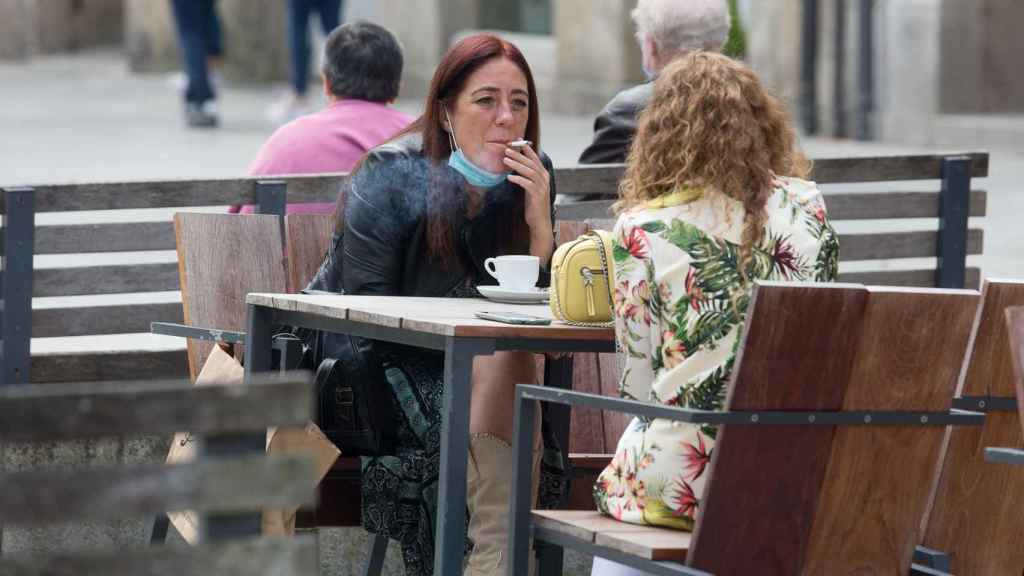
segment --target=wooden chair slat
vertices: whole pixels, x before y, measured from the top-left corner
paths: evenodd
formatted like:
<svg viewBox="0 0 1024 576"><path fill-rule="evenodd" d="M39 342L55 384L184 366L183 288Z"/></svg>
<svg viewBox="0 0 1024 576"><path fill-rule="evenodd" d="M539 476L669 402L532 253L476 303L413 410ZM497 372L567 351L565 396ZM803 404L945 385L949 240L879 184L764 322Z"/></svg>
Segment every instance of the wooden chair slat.
<svg viewBox="0 0 1024 576"><path fill-rule="evenodd" d="M865 260L879 260L924 257L936 257L938 232L930 231L911 232L861 233L839 234L840 252L840 261L845 262ZM968 229L967 255L982 254L984 232L979 229Z"/></svg>
<svg viewBox="0 0 1024 576"><path fill-rule="evenodd" d="M945 429L941 427L837 427L835 433L830 460L817 507L802 572L810 574L844 574L861 570L881 574L905 573L918 540L916 528L927 505ZM883 410L938 411L948 410L979 297L976 292L926 289L871 289L850 381L843 403L843 410Z"/></svg>
<svg viewBox="0 0 1024 576"><path fill-rule="evenodd" d="M146 548L58 554L46 557L11 555L0 558L0 571L6 576L107 576L113 574L147 574L153 576L170 576L212 574L220 576L316 576L319 572L316 537L303 535L292 539L276 538L265 538L186 547L159 546Z"/></svg>
<svg viewBox="0 0 1024 576"><path fill-rule="evenodd" d="M788 426L719 428L702 510L697 519L688 564L715 574L800 573L800 561L809 541L813 514L832 448L833 427ZM725 405L729 410L840 410L856 352L849 342L860 334L869 292L862 287L835 284L789 285L768 283L756 286ZM801 334L801 355L794 357L792 334ZM784 537L780 537L779 524L784 521L787 527ZM743 510L743 523L736 522L736 510ZM786 478L785 482L764 482L768 478ZM835 382L835 386L821 386L822 382Z"/></svg>
<svg viewBox="0 0 1024 576"><path fill-rule="evenodd" d="M288 273L288 291L292 293L300 292L314 276L329 250L335 226L335 216L331 214L291 214L286 217L286 238Z"/></svg>
<svg viewBox="0 0 1024 576"><path fill-rule="evenodd" d="M177 465L148 464L129 467L108 467L71 470L59 469L37 469L0 475L0 515L7 525L33 527L78 520L105 520L156 514L171 510L196 510L202 512L240 512L267 507L297 506L313 502L317 480L315 464L310 454L259 455L228 459L206 460Z"/></svg>
<svg viewBox="0 0 1024 576"><path fill-rule="evenodd" d="M143 333L149 332L151 321L182 323L184 317L180 303L170 303L148 303L60 308L34 309L32 316L32 336L36 338L111 334Z"/></svg>
<svg viewBox="0 0 1024 576"><path fill-rule="evenodd" d="M1016 391L1017 404L1022 426L1024 426L1024 306L1007 307L1006 314L1008 335L1014 374L1014 380Z"/></svg>
<svg viewBox="0 0 1024 576"><path fill-rule="evenodd" d="M33 276L33 297L46 297L144 292L177 291L179 287L177 265L173 263L149 263L147 264L129 264L105 265L65 268L44 268L35 270Z"/></svg>
<svg viewBox="0 0 1024 576"><path fill-rule="evenodd" d="M833 221L877 219L935 218L939 215L939 193L934 191L906 192L882 192L844 193L823 191L829 217ZM556 209L556 217L560 220L606 219L612 216L611 211L613 200L593 200L570 204L558 205ZM986 215L987 199L987 192L983 190L971 190L969 216L982 217Z"/></svg>
<svg viewBox="0 0 1024 576"><path fill-rule="evenodd" d="M665 530L660 530L649 532L635 532L623 531L599 532L594 539L595 544L613 549L635 556L654 561L666 561L685 562L687 556L692 534L684 532Z"/></svg>
<svg viewBox="0 0 1024 576"><path fill-rule="evenodd" d="M845 283L856 283L868 285L881 286L930 287L935 286L936 274L936 269L922 269L906 270L893 270L865 271L855 272L840 272L838 280ZM977 290L980 286L981 271L976 267L967 267L965 275L965 288Z"/></svg>
<svg viewBox="0 0 1024 576"><path fill-rule="evenodd" d="M615 446L607 447L602 415L600 411L584 407L574 407L571 411L570 440L569 451L574 452L603 453L613 451ZM599 368L597 354L575 354L573 360L573 391L601 394L601 376Z"/></svg>
<svg viewBox="0 0 1024 576"><path fill-rule="evenodd" d="M1024 530L1024 467L987 463L984 459L984 447L1024 445L1024 436L1017 413L989 412L982 427L953 428L944 451L933 501L923 519L923 545L950 554L953 572L959 574L1017 574L1024 566L1024 549L1020 546ZM977 310L957 386L957 394L973 396L1011 396L1015 394L1013 368L1005 318L1005 308L1024 304L1024 281L987 280L983 286L981 302Z"/></svg>
<svg viewBox="0 0 1024 576"><path fill-rule="evenodd" d="M533 514L533 522L537 526L654 561L685 561L692 535L686 532L666 530L654 527L620 522L594 511L552 510L535 510Z"/></svg>
<svg viewBox="0 0 1024 576"><path fill-rule="evenodd" d="M119 380L137 380L179 378L188 377L186 352L183 348L171 350L128 350L93 352L70 352L33 354L31 358L31 382L37 384L75 381L80 382L89 382Z"/></svg>
<svg viewBox="0 0 1024 576"><path fill-rule="evenodd" d="M1014 371L1005 319L1006 307L1024 305L1024 281L1014 280L996 280L988 279L983 287L981 304L978 309L967 354L958 384L958 393L962 395L988 395L1009 397L1015 395Z"/></svg>
<svg viewBox="0 0 1024 576"><path fill-rule="evenodd" d="M103 253L111 252L152 251L173 250L175 246L173 224L169 221L163 222L143 222L59 225L36 226L34 233L35 254Z"/></svg>
<svg viewBox="0 0 1024 576"><path fill-rule="evenodd" d="M248 215L181 213L175 215L181 289L185 324L244 332L247 313L245 298L248 292L284 293L286 285L283 247L279 219L272 215ZM188 339L189 372L194 380L212 349L212 343Z"/></svg>
<svg viewBox="0 0 1024 576"><path fill-rule="evenodd" d="M7 440L44 441L93 437L172 433L183 430L199 433L229 433L258 431L273 425L303 426L312 416L312 393L309 373L298 372L283 375L275 374L260 377L245 385L192 387L183 385L183 381L155 382L79 383L63 385L0 387L0 438Z"/></svg>

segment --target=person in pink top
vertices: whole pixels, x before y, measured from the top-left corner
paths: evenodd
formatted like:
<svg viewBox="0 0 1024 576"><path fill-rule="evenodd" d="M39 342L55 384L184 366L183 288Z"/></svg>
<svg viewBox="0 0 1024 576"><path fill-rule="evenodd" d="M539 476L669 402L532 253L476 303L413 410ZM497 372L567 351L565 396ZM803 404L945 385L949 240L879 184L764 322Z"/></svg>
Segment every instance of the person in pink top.
<svg viewBox="0 0 1024 576"><path fill-rule="evenodd" d="M388 140L410 124L414 118L388 106L398 95L403 65L402 49L391 31L373 23L358 21L339 26L329 34L325 45L322 72L324 91L329 103L324 110L297 119L281 127L264 143L249 169L249 174L255 176L348 172L367 151ZM288 204L287 213L334 213L335 203ZM231 212L253 213L254 206L232 207Z"/></svg>

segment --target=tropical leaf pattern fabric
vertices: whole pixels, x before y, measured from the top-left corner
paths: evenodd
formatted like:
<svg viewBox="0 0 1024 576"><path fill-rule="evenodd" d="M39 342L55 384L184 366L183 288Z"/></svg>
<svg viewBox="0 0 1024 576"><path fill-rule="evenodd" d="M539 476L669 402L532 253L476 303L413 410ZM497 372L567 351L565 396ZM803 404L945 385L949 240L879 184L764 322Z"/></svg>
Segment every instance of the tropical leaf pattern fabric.
<svg viewBox="0 0 1024 576"><path fill-rule="evenodd" d="M722 408L754 280L833 282L837 275L839 248L837 237L827 218L824 200L814 183L792 178L778 178L768 205L769 216L762 240L753 250L744 275L740 268L744 208L739 202L715 193L675 204L663 202L620 215L614 230L615 300L616 334L625 360L619 391L624 398L713 411ZM717 431L714 427L634 417L620 439L613 458L593 487L598 510L621 521L691 530L701 505Z"/></svg>

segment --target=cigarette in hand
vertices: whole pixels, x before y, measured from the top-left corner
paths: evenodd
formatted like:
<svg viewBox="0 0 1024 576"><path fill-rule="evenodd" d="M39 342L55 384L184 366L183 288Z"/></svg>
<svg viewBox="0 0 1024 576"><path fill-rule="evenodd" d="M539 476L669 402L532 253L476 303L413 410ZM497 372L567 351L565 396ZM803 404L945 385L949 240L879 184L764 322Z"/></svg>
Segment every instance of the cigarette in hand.
<svg viewBox="0 0 1024 576"><path fill-rule="evenodd" d="M520 148L532 145L532 142L528 140L522 139L523 140L518 140L507 143L507 146L514 148Z"/></svg>

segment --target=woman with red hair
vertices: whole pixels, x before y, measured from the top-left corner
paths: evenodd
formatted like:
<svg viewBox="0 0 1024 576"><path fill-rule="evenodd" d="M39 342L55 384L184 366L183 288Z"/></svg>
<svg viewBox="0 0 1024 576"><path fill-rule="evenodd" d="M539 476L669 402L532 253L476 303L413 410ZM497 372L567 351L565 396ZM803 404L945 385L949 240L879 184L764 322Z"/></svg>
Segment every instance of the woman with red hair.
<svg viewBox="0 0 1024 576"><path fill-rule="evenodd" d="M311 287L352 294L436 297L479 297L476 286L495 283L483 267L486 258L507 254L535 255L540 261L540 285L548 284L547 266L554 248L552 203L555 193L550 160L539 151L540 138L537 96L531 70L517 47L496 36L480 34L463 39L445 54L433 77L423 114L397 138L368 152L353 173L349 190L339 208L334 247ZM374 341L368 354L392 392L397 445L394 454L363 459L363 523L367 530L400 541L407 574L432 574L444 357L438 352ZM468 535L473 544L466 574L503 574L512 455L510 446L515 383L535 382L535 361L530 353L501 351L473 360L470 418L470 455L467 474ZM524 139L532 145L512 148L508 143Z"/></svg>

